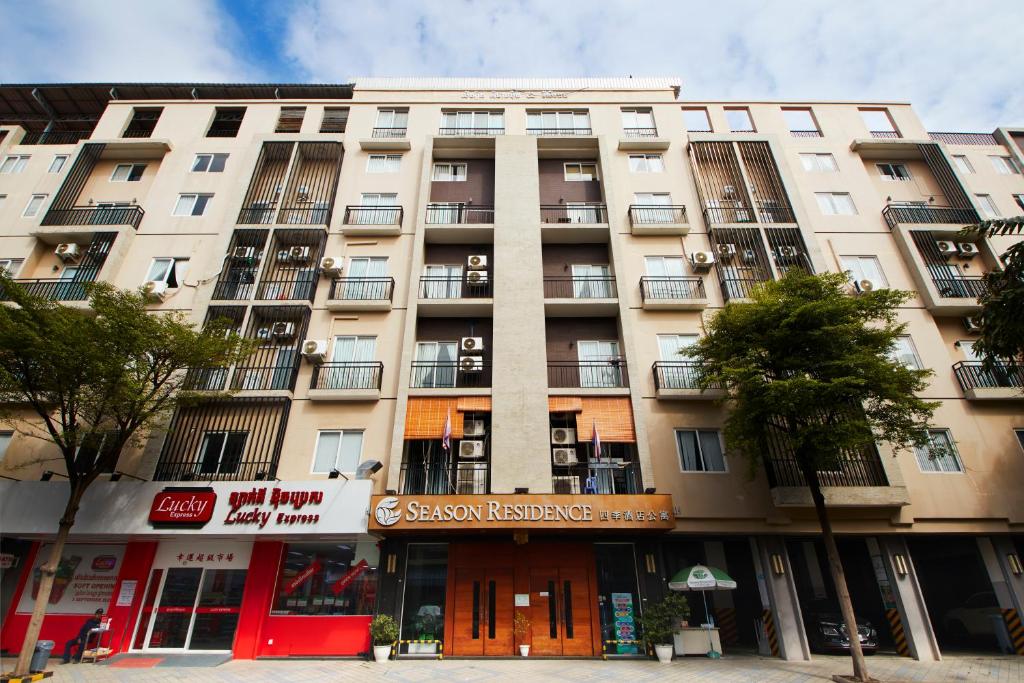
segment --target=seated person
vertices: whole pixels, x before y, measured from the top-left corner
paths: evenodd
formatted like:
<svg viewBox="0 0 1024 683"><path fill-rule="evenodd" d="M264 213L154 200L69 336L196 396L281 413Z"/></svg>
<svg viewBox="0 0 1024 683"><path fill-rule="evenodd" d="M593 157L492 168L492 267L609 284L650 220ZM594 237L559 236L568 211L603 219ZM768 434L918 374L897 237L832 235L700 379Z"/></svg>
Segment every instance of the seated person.
<svg viewBox="0 0 1024 683"><path fill-rule="evenodd" d="M82 656L86 646L87 637L91 630L96 629L100 627L104 611L103 609L97 609L93 616L86 620L80 629L76 637L70 640L66 643L63 655L63 664L71 663L73 648L77 645L77 652L74 657L76 662L81 662Z"/></svg>

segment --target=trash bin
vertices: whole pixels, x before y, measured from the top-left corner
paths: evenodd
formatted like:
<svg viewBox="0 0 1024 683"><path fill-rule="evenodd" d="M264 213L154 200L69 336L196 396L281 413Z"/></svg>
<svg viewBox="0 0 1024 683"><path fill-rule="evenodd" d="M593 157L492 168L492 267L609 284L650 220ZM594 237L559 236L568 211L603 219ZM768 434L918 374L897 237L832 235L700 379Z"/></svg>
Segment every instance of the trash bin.
<svg viewBox="0 0 1024 683"><path fill-rule="evenodd" d="M55 646L55 642L51 640L39 640L36 644L33 656L30 663L30 671L33 673L45 671L51 653Z"/></svg>

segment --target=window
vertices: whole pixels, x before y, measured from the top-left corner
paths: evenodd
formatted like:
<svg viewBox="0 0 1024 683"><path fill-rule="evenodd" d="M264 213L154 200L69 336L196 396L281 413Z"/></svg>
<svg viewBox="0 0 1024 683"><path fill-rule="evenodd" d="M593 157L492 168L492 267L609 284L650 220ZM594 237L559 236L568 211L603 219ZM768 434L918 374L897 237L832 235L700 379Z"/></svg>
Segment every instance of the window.
<svg viewBox="0 0 1024 683"><path fill-rule="evenodd" d="M679 429L675 431L679 456L680 468L681 472L725 472L726 468L720 435L717 430L697 430Z"/></svg>
<svg viewBox="0 0 1024 683"><path fill-rule="evenodd" d="M672 204L670 193L634 193L634 208L631 209L634 220L647 223L671 223L676 220L674 211L670 208Z"/></svg>
<svg viewBox="0 0 1024 683"><path fill-rule="evenodd" d="M571 269L573 280L573 298L613 298L612 289L612 283L609 265L572 264Z"/></svg>
<svg viewBox="0 0 1024 683"><path fill-rule="evenodd" d="M166 283L169 288L178 288L182 284L190 262L187 258L165 257L159 257L153 259L149 270L146 277L146 281L154 281Z"/></svg>
<svg viewBox="0 0 1024 683"><path fill-rule="evenodd" d="M624 109L621 111L622 125L624 131L627 136L655 136L657 133L651 109Z"/></svg>
<svg viewBox="0 0 1024 683"><path fill-rule="evenodd" d="M306 110L305 106L282 106L280 110L279 116L274 133L300 133L302 124Z"/></svg>
<svg viewBox="0 0 1024 683"><path fill-rule="evenodd" d="M894 163L878 163L876 165L883 179L889 181L909 181L911 177L909 172L904 164Z"/></svg>
<svg viewBox="0 0 1024 683"><path fill-rule="evenodd" d="M1024 449L1024 429L1015 429L1014 431L1022 449ZM2 448L0 448L0 457L2 457Z"/></svg>
<svg viewBox="0 0 1024 683"><path fill-rule="evenodd" d="M396 129L404 132L407 126L408 114L408 110L388 109L378 109L377 118L375 127L378 129Z"/></svg>
<svg viewBox="0 0 1024 683"><path fill-rule="evenodd" d="M317 473L330 473L333 469L346 473L354 473L360 461L363 438L363 430L328 430L318 432L315 455L312 472Z"/></svg>
<svg viewBox="0 0 1024 683"><path fill-rule="evenodd" d="M48 196L45 194L33 194L25 208L23 214L26 217L33 217L38 215L40 209Z"/></svg>
<svg viewBox="0 0 1024 683"><path fill-rule="evenodd" d="M952 157L955 165L959 171L965 174L972 174L976 172L970 162L965 155L953 155Z"/></svg>
<svg viewBox="0 0 1024 683"><path fill-rule="evenodd" d="M118 164L115 168L110 179L111 182L136 182L140 181L146 168L146 164Z"/></svg>
<svg viewBox="0 0 1024 683"><path fill-rule="evenodd" d="M248 435L247 431L218 431L204 433L200 448L198 470L198 474L232 474L237 472L242 459Z"/></svg>
<svg viewBox="0 0 1024 683"><path fill-rule="evenodd" d="M689 132L711 132L713 131L708 112L706 108L699 107L697 108L686 108L682 109L685 128Z"/></svg>
<svg viewBox="0 0 1024 683"><path fill-rule="evenodd" d="M367 164L367 173L399 173L402 156L398 154L369 154Z"/></svg>
<svg viewBox="0 0 1024 683"><path fill-rule="evenodd" d="M977 194L976 198L981 209L983 217L987 219L992 219L1001 216L995 204L990 195L984 194Z"/></svg>
<svg viewBox="0 0 1024 683"><path fill-rule="evenodd" d="M347 107L325 107L319 133L345 133L349 111Z"/></svg>
<svg viewBox="0 0 1024 683"><path fill-rule="evenodd" d="M564 163L564 179L568 182L579 182L594 181L598 180L597 165L594 163Z"/></svg>
<svg viewBox="0 0 1024 683"><path fill-rule="evenodd" d="M504 113L500 111L447 111L442 113L440 128L441 134L468 133L486 134L503 132L504 127Z"/></svg>
<svg viewBox="0 0 1024 683"><path fill-rule="evenodd" d="M911 337L908 334L897 337L895 344L889 353L890 359L910 369L919 370L923 369L923 365L919 357Z"/></svg>
<svg viewBox="0 0 1024 683"><path fill-rule="evenodd" d="M464 182L467 178L467 163L458 163L440 162L434 164L432 181L455 182Z"/></svg>
<svg viewBox="0 0 1024 683"><path fill-rule="evenodd" d="M271 611L271 615L337 616L374 615L375 599L378 594L377 584L379 552L376 541L346 542L333 541L318 544L308 543L286 543L284 548ZM315 510L307 512L310 508L304 508L301 513L316 514Z"/></svg>
<svg viewBox="0 0 1024 683"><path fill-rule="evenodd" d="M13 437L13 432L8 431L0 432L0 462L2 462Z"/></svg>
<svg viewBox="0 0 1024 683"><path fill-rule="evenodd" d="M577 344L577 355L580 362L580 386L585 388L596 387L623 387L623 369L621 365L621 355L618 341L604 340L586 341L581 339Z"/></svg>
<svg viewBox="0 0 1024 683"><path fill-rule="evenodd" d="M838 172L838 167L835 158L831 153L802 153L799 155L802 164L805 171L812 172Z"/></svg>
<svg viewBox="0 0 1024 683"><path fill-rule="evenodd" d="M755 128L752 121L749 110L744 107L742 108L726 108L725 111L726 120L732 132L755 132Z"/></svg>
<svg viewBox="0 0 1024 683"><path fill-rule="evenodd" d="M458 356L458 342L452 341L433 341L429 342L416 342L416 359L413 370L412 386L433 388L444 387L456 387L456 371Z"/></svg>
<svg viewBox="0 0 1024 683"><path fill-rule="evenodd" d="M199 216L203 215L207 206L213 195L211 194L180 194L173 211L172 215L177 216Z"/></svg>
<svg viewBox="0 0 1024 683"><path fill-rule="evenodd" d="M125 138L149 138L152 134L163 110L163 107L147 107L145 108L134 108L132 117L122 136Z"/></svg>
<svg viewBox="0 0 1024 683"><path fill-rule="evenodd" d="M580 112L572 111L540 111L540 112L527 112L527 132L533 134L539 133L586 134L590 133L590 122L589 113L585 111Z"/></svg>
<svg viewBox="0 0 1024 683"><path fill-rule="evenodd" d="M246 107L216 107L214 118L207 132L206 137L236 137L239 130L246 111Z"/></svg>
<svg viewBox="0 0 1024 683"><path fill-rule="evenodd" d="M899 134L889 114L888 110L884 109L859 109L863 121L867 129L873 136L884 137L899 137Z"/></svg>
<svg viewBox="0 0 1024 683"><path fill-rule="evenodd" d="M202 172L211 173L218 173L223 172L229 155L226 153L201 153L196 155L190 172L198 173Z"/></svg>
<svg viewBox="0 0 1024 683"><path fill-rule="evenodd" d="M0 174L14 174L21 173L24 169L30 157L29 155L12 155L5 158L2 164L0 164Z"/></svg>
<svg viewBox="0 0 1024 683"><path fill-rule="evenodd" d="M872 283L873 288L887 288L887 282L876 256L840 256L840 260L843 270L847 272L851 282L858 284L866 280Z"/></svg>
<svg viewBox="0 0 1024 683"><path fill-rule="evenodd" d="M849 193L839 193L826 192L822 193L815 193L820 209L824 215L855 215L857 212Z"/></svg>
<svg viewBox="0 0 1024 683"><path fill-rule="evenodd" d="M821 137L820 130L812 111L810 108L783 108L782 112L791 133L794 137Z"/></svg>
<svg viewBox="0 0 1024 683"><path fill-rule="evenodd" d="M1015 162L1011 157L994 155L990 155L989 158L997 173L1001 175L1019 174L1020 172Z"/></svg>
<svg viewBox="0 0 1024 683"><path fill-rule="evenodd" d="M24 259L0 259L0 272L10 277L15 277L20 268L23 263Z"/></svg>
<svg viewBox="0 0 1024 683"><path fill-rule="evenodd" d="M330 389L377 389L379 384L379 377L376 366L373 362L375 358L376 336L360 336L343 335L335 337L330 361L333 365L321 367L319 388Z"/></svg>
<svg viewBox="0 0 1024 683"><path fill-rule="evenodd" d="M387 279L388 269L388 257L359 257L350 259L346 279L342 293L342 298L350 300L373 300L386 299L389 294L390 283Z"/></svg>
<svg viewBox="0 0 1024 683"><path fill-rule="evenodd" d="M61 172L69 157L68 155L55 155L52 160L47 173L55 174Z"/></svg>
<svg viewBox="0 0 1024 683"><path fill-rule="evenodd" d="M684 259L680 256L648 256L644 258L646 274L651 277L684 277Z"/></svg>
<svg viewBox="0 0 1024 683"><path fill-rule="evenodd" d="M660 173L664 172L664 164L662 154L631 154L629 157L630 172L637 173Z"/></svg>
<svg viewBox="0 0 1024 683"><path fill-rule="evenodd" d="M915 447L915 455L922 472L962 472L962 466L948 430L944 429L929 430L927 434L928 440L927 445Z"/></svg>
<svg viewBox="0 0 1024 683"><path fill-rule="evenodd" d="M687 356L683 354L685 350L697 343L698 339L698 335L692 334L658 334L657 339L660 360L669 362L676 361L684 361L689 360Z"/></svg>

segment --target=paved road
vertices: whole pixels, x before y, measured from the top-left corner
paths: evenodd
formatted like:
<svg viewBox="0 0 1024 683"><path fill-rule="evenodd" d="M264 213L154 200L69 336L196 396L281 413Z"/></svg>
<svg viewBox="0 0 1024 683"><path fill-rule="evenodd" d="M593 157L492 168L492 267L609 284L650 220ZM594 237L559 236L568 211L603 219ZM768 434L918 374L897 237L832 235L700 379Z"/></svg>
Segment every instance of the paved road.
<svg viewBox="0 0 1024 683"><path fill-rule="evenodd" d="M496 681L568 683L577 681L642 683L658 681L702 681L710 683L769 683L830 681L832 673L849 673L849 659L818 656L811 662L788 662L751 656L730 656L717 661L690 657L664 666L652 661L551 660L406 660L383 664L346 660L234 661L212 668L176 668L122 669L86 664L60 665L55 658L53 683L180 683L281 683L383 681L399 683L420 683L429 681L490 682ZM936 683L945 681L995 683L1024 682L1024 657L949 657L938 663L923 663L891 656L878 655L867 659L872 676L890 683L905 681ZM4 659L1 665L8 672L13 661Z"/></svg>

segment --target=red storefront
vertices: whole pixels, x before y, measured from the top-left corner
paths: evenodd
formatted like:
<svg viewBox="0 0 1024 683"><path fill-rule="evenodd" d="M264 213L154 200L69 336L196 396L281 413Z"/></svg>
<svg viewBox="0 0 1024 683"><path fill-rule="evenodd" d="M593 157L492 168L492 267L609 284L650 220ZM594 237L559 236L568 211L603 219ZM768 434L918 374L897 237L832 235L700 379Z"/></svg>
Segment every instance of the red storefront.
<svg viewBox="0 0 1024 683"><path fill-rule="evenodd" d="M329 481L267 484L215 483L205 487L182 486L172 489L161 483L98 482L87 495L61 560L40 638L57 641L56 655L93 612L101 606L112 620L109 638L112 652L230 652L236 658L361 654L369 649L368 626L376 603L378 546L376 540L366 534L370 481ZM0 506L5 538L29 541L7 543L5 581L13 586L0 633L0 643L5 651L18 651L34 604L38 573L68 490L58 482L18 482L0 485Z"/></svg>

